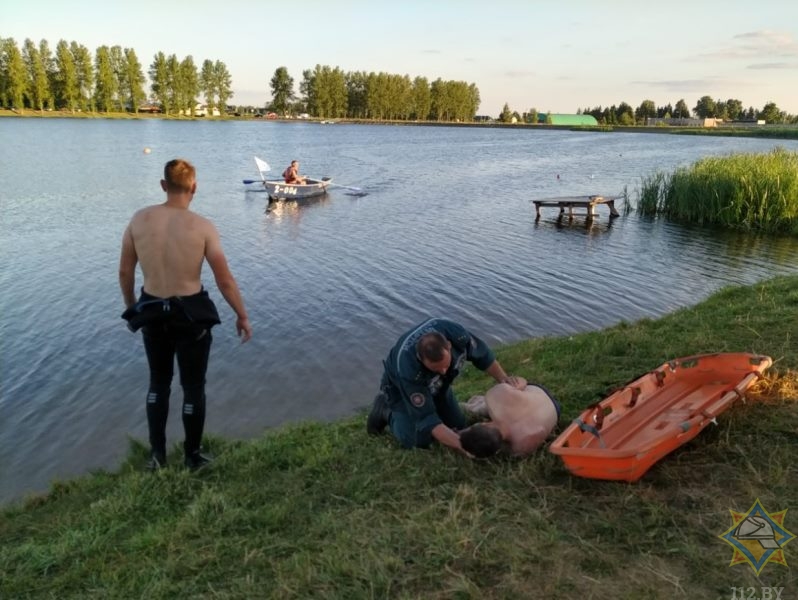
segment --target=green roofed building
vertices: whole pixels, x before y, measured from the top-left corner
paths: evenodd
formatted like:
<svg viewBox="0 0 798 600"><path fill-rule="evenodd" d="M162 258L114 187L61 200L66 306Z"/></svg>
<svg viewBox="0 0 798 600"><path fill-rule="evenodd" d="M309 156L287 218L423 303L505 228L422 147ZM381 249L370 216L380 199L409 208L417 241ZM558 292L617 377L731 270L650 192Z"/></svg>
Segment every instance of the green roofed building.
<svg viewBox="0 0 798 600"><path fill-rule="evenodd" d="M541 124L564 125L569 126L597 126L598 124L597 120L591 114L556 114L552 113L548 114L544 113L539 113L538 118L538 122Z"/></svg>

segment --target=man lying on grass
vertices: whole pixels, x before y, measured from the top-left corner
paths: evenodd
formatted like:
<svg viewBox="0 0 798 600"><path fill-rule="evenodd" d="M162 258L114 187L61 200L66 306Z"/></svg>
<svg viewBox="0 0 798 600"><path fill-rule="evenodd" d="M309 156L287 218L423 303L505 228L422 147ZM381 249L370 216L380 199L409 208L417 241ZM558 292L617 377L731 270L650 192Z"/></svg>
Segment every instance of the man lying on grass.
<svg viewBox="0 0 798 600"><path fill-rule="evenodd" d="M367 432L378 436L387 426L404 449L429 447L433 440L471 457L461 446L458 431L466 426L465 416L451 389L451 384L460 373L466 361L509 387L525 388L526 381L521 378L506 374L493 352L482 340L457 323L446 319L432 318L422 323L401 336L386 358L380 387L367 420Z"/></svg>
<svg viewBox="0 0 798 600"><path fill-rule="evenodd" d="M523 390L504 383L499 383L488 390L485 396L475 396L466 403L466 410L478 416L488 416L490 421L477 423L460 432L460 443L465 451L478 458L485 458L502 451L517 457L530 454L540 447L556 426L560 413L560 405L546 389L538 385L528 384Z"/></svg>

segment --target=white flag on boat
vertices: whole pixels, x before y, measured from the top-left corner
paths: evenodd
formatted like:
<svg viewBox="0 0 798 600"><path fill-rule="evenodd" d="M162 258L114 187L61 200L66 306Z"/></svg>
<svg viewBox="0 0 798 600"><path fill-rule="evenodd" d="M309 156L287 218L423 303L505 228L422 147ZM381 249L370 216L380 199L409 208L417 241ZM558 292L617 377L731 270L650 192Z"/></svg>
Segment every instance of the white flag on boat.
<svg viewBox="0 0 798 600"><path fill-rule="evenodd" d="M257 157L254 157L255 162L259 171L262 175L262 173L270 170L270 166L266 162L262 160Z"/></svg>

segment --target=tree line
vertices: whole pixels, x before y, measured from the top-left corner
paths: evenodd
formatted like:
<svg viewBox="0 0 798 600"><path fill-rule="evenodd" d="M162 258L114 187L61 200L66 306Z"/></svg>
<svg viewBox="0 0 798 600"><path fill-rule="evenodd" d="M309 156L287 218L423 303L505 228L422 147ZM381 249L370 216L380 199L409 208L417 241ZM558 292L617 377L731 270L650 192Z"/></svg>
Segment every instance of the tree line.
<svg viewBox="0 0 798 600"><path fill-rule="evenodd" d="M227 101L232 95L232 80L226 65L220 61L205 60L199 70L191 55L179 60L175 54L167 56L161 51L156 54L149 68L150 94L145 91L146 79L135 49L101 45L93 54L82 44L60 40L54 53L45 39L38 44L27 38L20 49L13 38L0 38L0 104L14 109L53 110L115 112L124 111L137 112L148 99L158 103L163 113L192 115L201 93L211 111L215 107L224 115Z"/></svg>
<svg viewBox="0 0 798 600"><path fill-rule="evenodd" d="M796 122L794 117L779 109L775 103L767 102L760 111L751 106L746 109L740 99L714 100L709 94L700 98L691 110L683 99L678 100L675 105L656 106L653 100L645 100L635 109L625 103L607 108L600 107L583 109L581 114L591 114L601 123L611 125L645 124L649 118L715 118L727 121L749 120L763 120L769 123L785 123Z"/></svg>
<svg viewBox="0 0 798 600"><path fill-rule="evenodd" d="M209 115L216 109L223 115L232 96L232 77L222 61L204 60L200 69L190 55L181 60L174 54L157 53L148 69L149 95L145 89L148 80L134 49L101 45L93 54L81 44L59 40L54 53L45 39L38 44L27 38L20 49L14 39L0 37L0 105L18 110L123 111L137 112L148 100L157 104L166 115L193 115L199 97L203 95ZM338 67L318 65L303 71L298 96L286 67L277 67L270 82L272 101L265 103L266 108L282 115L304 113L320 118L349 118L383 120L419 120L467 122L476 120L481 95L475 84L461 81L429 80L424 77L359 71L345 72ZM673 105L658 106L651 100L645 100L635 109L625 101L613 106L578 109L576 114L590 114L603 125L642 125L650 118L721 118L726 120L757 119L772 123L798 123L798 117L780 110L774 102L767 102L762 109L746 108L739 99L717 100L706 94L691 110L682 98ZM520 115L505 104L498 121L538 123L541 115L534 107Z"/></svg>
<svg viewBox="0 0 798 600"><path fill-rule="evenodd" d="M175 55L156 54L147 72L148 80L134 49L103 45L92 53L82 44L60 40L54 53L45 39L36 44L30 39L25 40L21 49L13 38L0 38L0 105L18 110L66 110L74 112L137 112L148 100L157 104L160 111L168 115L193 115L198 98L203 95L209 115L216 109L225 114L228 100L233 96L231 76L224 62L205 60L199 69L190 55L181 60ZM273 101L267 107L281 114L306 113L319 118L357 118L383 120L473 121L480 102L479 89L471 82L437 80L430 82L425 78L385 73L344 72L338 67L316 65L314 69L305 70L299 86L301 98L294 92L294 81L285 67L277 68L271 82ZM145 90L149 78L149 93Z"/></svg>
<svg viewBox="0 0 798 600"><path fill-rule="evenodd" d="M694 118L716 118L728 121L751 120L763 120L771 124L798 124L798 116L791 115L779 109L775 102L767 102L760 111L751 106L746 109L739 99L715 100L709 94L700 98L691 110L683 99L678 100L675 105L656 106L653 100L644 100L636 109L625 102L607 107L601 107L578 109L577 114L592 115L599 124L624 126L645 125L649 119ZM538 123L540 115L536 108L532 108L520 115L510 109L506 103L498 119L503 122L511 122L514 117L518 121L529 123Z"/></svg>
<svg viewBox="0 0 798 600"><path fill-rule="evenodd" d="M299 84L300 98L295 94L294 80L283 65L277 68L270 82L272 101L267 107L280 115L299 110L317 118L343 118L396 120L473 121L480 103L480 94L475 84L461 81L445 81L439 78L431 82L427 78L418 76L412 79L407 75L358 71L345 73L340 68L317 64L314 69L304 70Z"/></svg>

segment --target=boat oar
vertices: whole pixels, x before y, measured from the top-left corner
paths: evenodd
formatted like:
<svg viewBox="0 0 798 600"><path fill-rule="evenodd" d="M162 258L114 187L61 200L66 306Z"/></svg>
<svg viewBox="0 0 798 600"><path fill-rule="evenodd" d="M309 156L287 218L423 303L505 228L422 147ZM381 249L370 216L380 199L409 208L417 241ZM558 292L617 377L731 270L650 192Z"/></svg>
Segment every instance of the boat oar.
<svg viewBox="0 0 798 600"><path fill-rule="evenodd" d="M342 188L351 190L360 193L364 190L361 188L334 183L328 181L332 178L328 177L324 177L321 181L329 182L328 185Z"/></svg>
<svg viewBox="0 0 798 600"><path fill-rule="evenodd" d="M261 180L256 180L248 179L244 179L243 182L244 184L263 183L265 183Z"/></svg>

